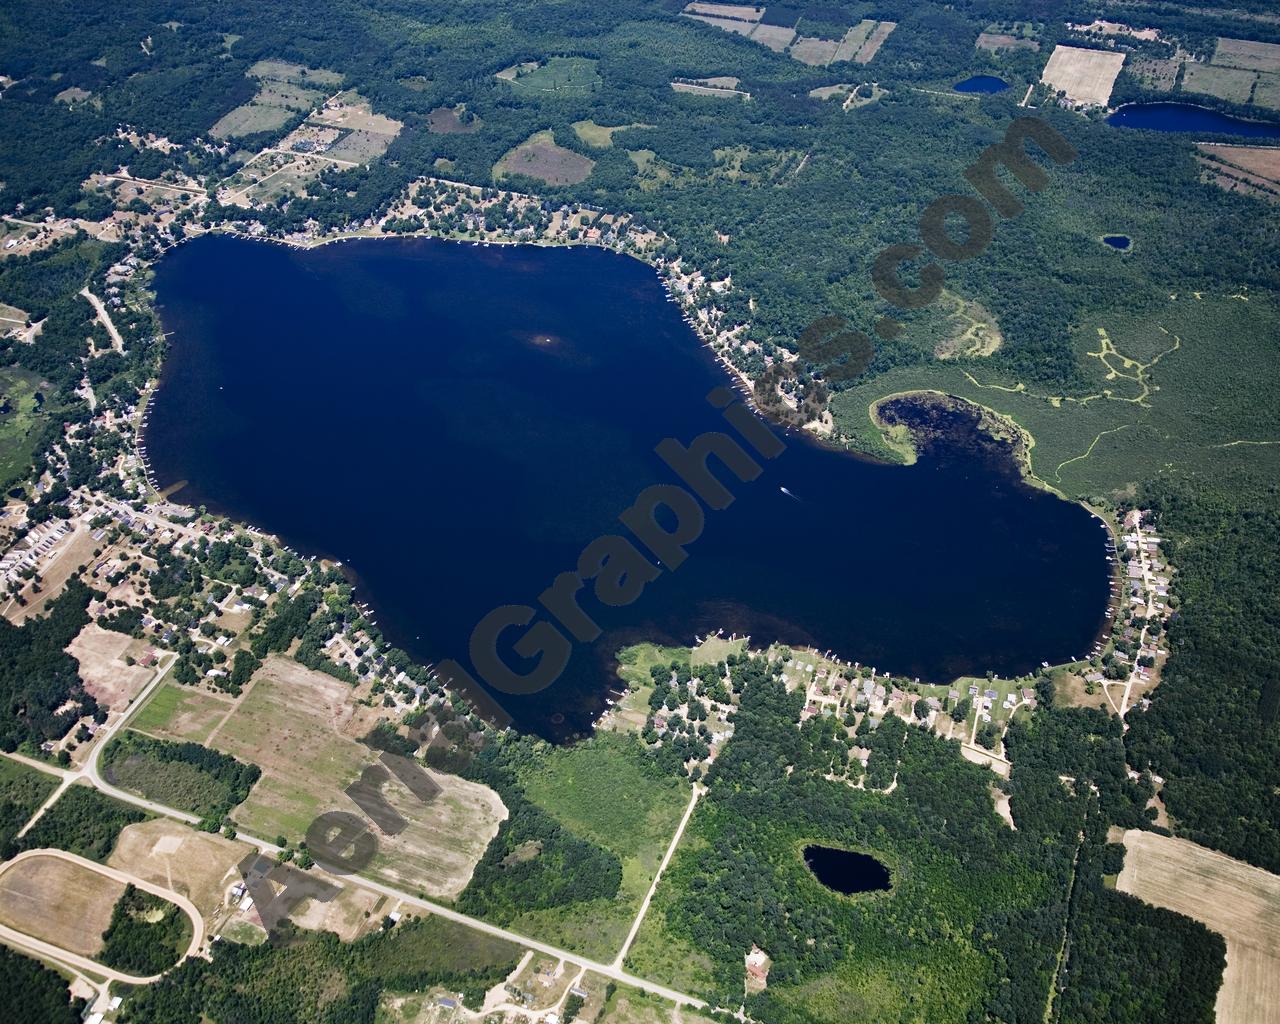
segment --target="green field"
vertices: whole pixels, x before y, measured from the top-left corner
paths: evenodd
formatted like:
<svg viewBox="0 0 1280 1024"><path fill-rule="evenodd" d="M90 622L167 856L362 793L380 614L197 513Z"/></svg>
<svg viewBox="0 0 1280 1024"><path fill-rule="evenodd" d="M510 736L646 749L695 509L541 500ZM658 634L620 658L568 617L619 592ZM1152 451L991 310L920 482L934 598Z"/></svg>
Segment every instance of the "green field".
<svg viewBox="0 0 1280 1024"><path fill-rule="evenodd" d="M1162 467L1210 477L1230 472L1246 460L1280 469L1280 445L1274 444L1274 425L1280 418L1280 401L1269 384L1280 372L1280 350L1254 341L1280 331L1280 312L1269 295L1238 297L1187 294L1134 314L1093 314L1071 335L1088 387L1077 393L1059 393L983 366L981 361L895 370L839 394L832 404L838 430L849 437L852 447L897 462L899 458L867 414L872 402L899 391L932 389L966 398L1012 419L1032 436L1031 467L1038 478L1068 495L1118 498L1136 493L1137 486Z"/></svg>
<svg viewBox="0 0 1280 1024"><path fill-rule="evenodd" d="M685 809L690 793L688 782L658 773L639 744L631 735L604 733L569 747L551 748L519 776L527 797L571 831L615 854L623 864L622 885L615 899L567 909L568 920L560 924L560 910L519 918L513 928L537 924L539 934L556 934L562 937L581 931L573 948L607 959L618 951Z"/></svg>
<svg viewBox="0 0 1280 1024"><path fill-rule="evenodd" d="M11 367L0 369L0 410L0 466L0 487L8 488L16 481L23 479L28 471L42 429L57 411L47 400L38 404L35 395L42 390L40 377L33 373ZM47 389L42 393L48 397Z"/></svg>
<svg viewBox="0 0 1280 1024"><path fill-rule="evenodd" d="M589 95L600 87L601 80L596 68L597 60L580 57L553 57L533 70L519 70L509 84L513 93L523 98L577 98Z"/></svg>
<svg viewBox="0 0 1280 1024"><path fill-rule="evenodd" d="M230 702L170 681L161 685L143 707L130 722L131 728L164 738L202 742L232 707Z"/></svg>

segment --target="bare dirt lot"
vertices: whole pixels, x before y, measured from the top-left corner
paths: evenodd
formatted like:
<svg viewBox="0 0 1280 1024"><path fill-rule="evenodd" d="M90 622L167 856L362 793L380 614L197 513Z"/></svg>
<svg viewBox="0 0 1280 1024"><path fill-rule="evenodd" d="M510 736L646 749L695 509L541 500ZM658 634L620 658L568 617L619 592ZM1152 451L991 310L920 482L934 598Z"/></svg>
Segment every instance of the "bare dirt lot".
<svg viewBox="0 0 1280 1024"><path fill-rule="evenodd" d="M1225 937L1227 946L1227 966L1215 1010L1217 1024L1275 1024L1280 1021L1280 877L1189 842L1132 829L1124 835L1125 865L1117 881L1117 888L1151 903L1192 917Z"/></svg>
<svg viewBox="0 0 1280 1024"><path fill-rule="evenodd" d="M210 742L215 747L259 766L264 773L246 801L232 815L246 830L269 839L281 834L296 843L318 815L334 809L365 816L344 790L373 759L373 751L350 737L367 733L371 727L370 710L355 704L348 684L280 657L271 657L256 675L243 700ZM383 880L437 897L454 898L460 893L507 812L495 791L453 776L430 773L443 792L425 805L400 784L388 783L381 792L408 824L397 836L379 836L379 851L369 873Z"/></svg>
<svg viewBox="0 0 1280 1024"><path fill-rule="evenodd" d="M467 134L472 133L480 127L479 121L464 122L461 118L465 108L460 104L453 107L439 106L428 113L428 131L437 134Z"/></svg>
<svg viewBox="0 0 1280 1024"><path fill-rule="evenodd" d="M66 650L80 662L80 677L84 680L86 690L100 703L114 711L119 711L126 707L152 676L154 669L135 664L131 666L124 661L126 656L140 657L148 645L126 634L107 630L93 622L84 627Z"/></svg>
<svg viewBox="0 0 1280 1024"><path fill-rule="evenodd" d="M114 850L108 859L107 865L188 897L208 923L212 912L221 904L225 888L239 878L236 866L254 848L218 835L200 832L172 820L160 818L127 826L121 833Z"/></svg>
<svg viewBox="0 0 1280 1024"><path fill-rule="evenodd" d="M518 173L536 178L550 184L571 184L581 182L589 176L594 166L594 161L557 145L550 131L537 133L505 154L494 167L495 179Z"/></svg>
<svg viewBox="0 0 1280 1024"><path fill-rule="evenodd" d="M1064 93L1071 102L1086 105L1105 105L1109 100L1115 81L1127 55L1121 53L1057 45L1042 74L1042 82Z"/></svg>
<svg viewBox="0 0 1280 1024"><path fill-rule="evenodd" d="M12 866L0 874L0 923L78 954L92 957L101 949L103 932L109 924L114 905L125 891L125 885L77 864L54 857L31 857Z"/></svg>

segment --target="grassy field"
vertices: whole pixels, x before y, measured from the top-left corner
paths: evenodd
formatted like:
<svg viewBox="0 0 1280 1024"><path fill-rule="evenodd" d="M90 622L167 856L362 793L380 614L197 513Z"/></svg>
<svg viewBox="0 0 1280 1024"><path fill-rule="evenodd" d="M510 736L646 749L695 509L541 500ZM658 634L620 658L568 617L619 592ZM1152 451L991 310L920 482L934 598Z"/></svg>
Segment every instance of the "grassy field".
<svg viewBox="0 0 1280 1024"><path fill-rule="evenodd" d="M1227 966L1215 1009L1216 1024L1273 1024L1280 1021L1280 877L1184 840L1133 830L1124 835L1125 862L1116 887L1155 905L1187 915L1225 936L1227 945Z"/></svg>
<svg viewBox="0 0 1280 1024"><path fill-rule="evenodd" d="M0 758L0 856L16 834L35 811L52 793L57 786L56 777L7 758Z"/></svg>
<svg viewBox="0 0 1280 1024"><path fill-rule="evenodd" d="M54 411L47 402L36 402L36 394L42 390L40 378L35 374L16 368L0 369L0 413L0 485L7 488L26 475L40 430Z"/></svg>
<svg viewBox="0 0 1280 1024"><path fill-rule="evenodd" d="M361 726L348 684L274 656L260 670L236 710L209 743L213 746L261 768L263 773L248 799L234 810L232 818L253 834L270 838L280 834L295 842L301 840L312 820L330 809L364 815L344 790L373 759L373 752L350 736L365 734L372 723ZM432 774L444 791L426 806L397 783L384 786L384 796L410 824L397 836L380 836L379 852L368 872L385 882L436 897L452 898L460 893L507 812L496 794L487 788L452 776Z"/></svg>
<svg viewBox="0 0 1280 1024"><path fill-rule="evenodd" d="M640 744L630 735L603 733L573 746L550 749L534 770L520 776L527 797L575 833L617 854L623 865L622 885L615 900L595 902L588 912L575 905L569 912L589 924L590 946L574 945L590 954L607 958L618 951L686 807L690 791L686 781L660 775L649 765ZM557 914L540 915L539 924L553 927Z"/></svg>
<svg viewBox="0 0 1280 1024"><path fill-rule="evenodd" d="M589 95L598 89L601 83L594 59L579 57L554 57L535 67L521 66L512 77L502 79L508 82L513 93L521 98L576 98Z"/></svg>
<svg viewBox="0 0 1280 1024"><path fill-rule="evenodd" d="M542 131L535 134L506 153L493 168L494 177L499 180L513 174L521 174L536 178L550 184L567 184L581 182L589 176L595 161L557 145L550 131Z"/></svg>
<svg viewBox="0 0 1280 1024"><path fill-rule="evenodd" d="M1078 326L1073 336L1080 366L1090 376L1090 388L1081 396L1048 393L974 365L937 365L893 371L837 395L832 404L837 430L857 449L896 462L902 458L868 416L871 404L883 396L909 390L937 390L971 400L1013 420L1031 436L1030 464L1037 478L1070 495L1127 495L1158 466L1215 476L1247 459L1280 467L1280 446L1275 445L1274 423L1280 418L1280 403L1266 383L1280 373L1280 350L1258 346L1254 338L1273 336L1280 327L1280 312L1268 296L1178 295L1140 314L1097 314Z"/></svg>
<svg viewBox="0 0 1280 1024"><path fill-rule="evenodd" d="M1248 104L1257 76L1253 71L1189 62L1185 66L1182 87L1183 91L1195 92L1223 99L1233 103Z"/></svg>
<svg viewBox="0 0 1280 1024"><path fill-rule="evenodd" d="M599 125L592 120L581 120L573 123L572 127L579 138L586 144L595 148L608 148L612 146L614 133L632 128L646 128L651 126L639 123L610 126Z"/></svg>
<svg viewBox="0 0 1280 1024"><path fill-rule="evenodd" d="M228 698L215 696L169 680L160 686L130 723L130 727L157 737L181 741L188 740L202 743L231 709L232 701Z"/></svg>
<svg viewBox="0 0 1280 1024"><path fill-rule="evenodd" d="M0 923L78 954L92 957L101 949L103 932L109 924L114 906L125 890L125 885L80 865L49 856L28 858L4 870L0 877Z"/></svg>

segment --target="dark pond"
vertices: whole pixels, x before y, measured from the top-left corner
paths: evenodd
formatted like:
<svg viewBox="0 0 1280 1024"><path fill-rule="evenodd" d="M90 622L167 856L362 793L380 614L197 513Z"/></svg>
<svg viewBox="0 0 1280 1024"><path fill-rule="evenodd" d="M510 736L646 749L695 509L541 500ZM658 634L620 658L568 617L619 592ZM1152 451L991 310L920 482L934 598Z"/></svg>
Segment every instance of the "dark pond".
<svg viewBox="0 0 1280 1024"><path fill-rule="evenodd" d="M1280 124L1242 119L1196 105L1174 102L1132 103L1121 107L1107 118L1109 124L1131 128L1141 128L1166 132L1227 133L1240 136L1280 138Z"/></svg>
<svg viewBox="0 0 1280 1024"><path fill-rule="evenodd" d="M846 895L865 892L886 891L891 888L890 871L874 857L846 850L815 845L809 845L802 851L805 863L819 881L828 888Z"/></svg>
<svg viewBox="0 0 1280 1024"><path fill-rule="evenodd" d="M692 334L649 266L599 249L467 245L420 239L350 241L307 251L225 237L207 237L177 248L158 265L155 286L171 346L145 438L158 484L189 483L176 497L276 532L298 550L343 560L388 638L428 664L448 657L470 666L469 639L477 622L501 605L529 606L602 534L629 534L616 519L647 485L681 481L653 450L666 437L687 445L708 430L739 436L704 397L728 377ZM612 608L598 600L590 582L578 596L603 635L576 646L558 682L534 696L500 698L519 727L555 737L586 728L605 704L618 644L645 639L683 644L716 629L799 645L809 643L883 670L939 681L990 670L1008 676L1087 653L1104 616L1109 593L1104 531L1087 510L1025 486L1008 454L983 441L972 415L903 411L933 437L912 468L874 465L785 434L785 451L746 483L713 462L735 501L724 511L711 511L678 571L662 570L633 605ZM503 633L502 655L520 672L534 667L510 650L525 632L516 626Z"/></svg>
<svg viewBox="0 0 1280 1024"><path fill-rule="evenodd" d="M1128 236L1120 235L1104 235L1103 240L1107 245L1119 250L1128 250L1131 245L1131 240Z"/></svg>
<svg viewBox="0 0 1280 1024"><path fill-rule="evenodd" d="M962 93L994 94L1009 89L1009 83L997 77L989 75L974 75L954 85L952 90Z"/></svg>

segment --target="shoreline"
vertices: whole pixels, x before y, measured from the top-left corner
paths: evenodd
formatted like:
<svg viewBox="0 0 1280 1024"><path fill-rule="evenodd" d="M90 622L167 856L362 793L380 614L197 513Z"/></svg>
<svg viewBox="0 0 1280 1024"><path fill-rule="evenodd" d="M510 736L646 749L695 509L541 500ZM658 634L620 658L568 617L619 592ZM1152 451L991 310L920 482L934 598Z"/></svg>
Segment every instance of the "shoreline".
<svg viewBox="0 0 1280 1024"><path fill-rule="evenodd" d="M547 248L592 247L635 258L654 270L669 300L679 305L684 319L703 348L709 349L733 386L753 412L787 437L878 464L910 466L916 459L916 447L905 427L903 436L890 443L886 432L893 428L879 417L879 406L895 398L920 399L931 397L978 410L982 426L996 439L1010 443L1020 479L1029 486L1080 505L1103 522L1114 542L1115 526L1084 502L1072 499L1034 474L1029 453L1035 442L1031 433L1008 417L975 401L931 388L913 389L880 396L868 406L868 416L892 449L903 457L898 463L857 450L807 428L780 423L763 413L754 401L753 382L706 339L707 332L714 338L714 327L697 315L702 309L682 286L680 275L667 273L668 264L617 246L586 240L522 239L472 239L449 236L427 230L391 233L365 229L304 241L263 234L253 234L224 224L189 236L161 251L160 256L181 244L206 235L225 235L249 241L262 241L305 252L341 242L401 238L425 238L441 242L512 246L529 245ZM299 558L338 568L356 590L355 607L377 628L377 603L362 585L356 568L324 552L304 552L287 543L280 533L212 508L210 514L268 537ZM199 509L165 496L172 489L161 489L146 458L145 431L149 404L159 386L165 360L161 359L156 377L147 383L136 417L135 445L151 499L188 510L198 516ZM1100 627L1083 661L1090 657L1100 636L1106 636L1116 599L1114 591L1101 615ZM1080 658L1050 665L1054 668L1080 664ZM604 703L593 721L592 730L608 706ZM951 685L960 676L932 685ZM159 260L143 261L149 269ZM156 312L155 295L151 293L152 310Z"/></svg>

